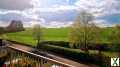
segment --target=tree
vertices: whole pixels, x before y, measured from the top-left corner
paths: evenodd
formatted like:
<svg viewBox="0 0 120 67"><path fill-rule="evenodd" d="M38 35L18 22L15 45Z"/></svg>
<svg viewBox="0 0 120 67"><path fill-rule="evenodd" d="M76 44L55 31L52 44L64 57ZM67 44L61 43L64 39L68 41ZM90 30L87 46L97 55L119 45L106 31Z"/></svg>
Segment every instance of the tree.
<svg viewBox="0 0 120 67"><path fill-rule="evenodd" d="M0 27L0 35L4 33L4 28L2 27Z"/></svg>
<svg viewBox="0 0 120 67"><path fill-rule="evenodd" d="M76 19L75 24L74 22L70 28L70 32L69 37L70 44L71 46L78 45L80 46L78 47L83 47L86 52L88 52L88 45L89 43L93 43L93 42L97 41L97 36L99 36L99 29L101 28L97 27L93 22L92 24L92 20L95 18L91 15L93 14L88 13L84 11L85 12L81 12L80 14Z"/></svg>
<svg viewBox="0 0 120 67"><path fill-rule="evenodd" d="M4 32L5 34L4 29L3 27L0 27L0 38L4 38L3 37Z"/></svg>
<svg viewBox="0 0 120 67"><path fill-rule="evenodd" d="M113 48L112 49L118 52L119 52L119 57L120 55L120 24L117 24L117 25L113 27L111 36L109 37L111 38L109 38L113 45Z"/></svg>
<svg viewBox="0 0 120 67"><path fill-rule="evenodd" d="M120 25L117 25L113 27L112 32L111 38L111 42L116 43L120 43Z"/></svg>
<svg viewBox="0 0 120 67"><path fill-rule="evenodd" d="M24 29L22 21L18 20L12 20L10 24L6 27L5 26L5 31L8 32L13 32L24 31Z"/></svg>
<svg viewBox="0 0 120 67"><path fill-rule="evenodd" d="M37 39L37 45L41 42L42 38L42 30L40 25L39 24L35 24L33 27L33 37L36 41Z"/></svg>

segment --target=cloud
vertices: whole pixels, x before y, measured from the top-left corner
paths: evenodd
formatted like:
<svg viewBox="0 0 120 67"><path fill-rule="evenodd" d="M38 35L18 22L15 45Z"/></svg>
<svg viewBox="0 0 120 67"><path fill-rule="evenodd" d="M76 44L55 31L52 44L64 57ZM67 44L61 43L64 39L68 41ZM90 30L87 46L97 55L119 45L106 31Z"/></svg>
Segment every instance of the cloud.
<svg viewBox="0 0 120 67"><path fill-rule="evenodd" d="M55 21L51 21L51 22L46 24L42 24L43 27L52 28L57 28L66 27L70 26L73 22L71 21L63 22Z"/></svg>
<svg viewBox="0 0 120 67"><path fill-rule="evenodd" d="M24 11L12 10L7 10L9 11L5 10L1 10L0 13L0 14L4 15L5 14L11 13L22 14L23 12Z"/></svg>
<svg viewBox="0 0 120 67"><path fill-rule="evenodd" d="M4 21L0 21L0 26L4 27L7 26L8 26L9 23Z"/></svg>
<svg viewBox="0 0 120 67"><path fill-rule="evenodd" d="M94 20L93 23L100 27L111 27L113 25L108 22L108 21L100 19L96 19L98 20Z"/></svg>
<svg viewBox="0 0 120 67"><path fill-rule="evenodd" d="M39 12L37 11L42 12L52 12L65 11L77 9L76 6L72 5L69 4L69 1L72 2L72 0L32 0L31 3L33 6L33 10ZM74 1L73 0L73 2L74 2Z"/></svg>
<svg viewBox="0 0 120 67"><path fill-rule="evenodd" d="M48 23L46 22L44 18L39 19L42 21L38 22L40 21L32 21L28 22L25 24L23 25L26 27L31 27L35 25L35 24L39 24L43 27L50 28L58 28L71 26L70 25L74 22L70 21L64 22L56 21L52 21Z"/></svg>
<svg viewBox="0 0 120 67"><path fill-rule="evenodd" d="M10 10L8 11L0 11L0 20L5 21L10 21L15 19L16 20L21 20L27 22L25 21L37 20L35 21L39 20L38 15L30 13L32 14L29 14L28 12L16 10Z"/></svg>
<svg viewBox="0 0 120 67"><path fill-rule="evenodd" d="M0 0L0 9L14 10L22 10L34 7L30 4L30 1L32 0Z"/></svg>
<svg viewBox="0 0 120 67"><path fill-rule="evenodd" d="M79 7L79 10L85 10L90 12L94 14L94 15L98 17L102 15L102 16L108 14L120 13L118 10L120 10L119 3L120 5L120 1L118 0L79 0L74 4Z"/></svg>
<svg viewBox="0 0 120 67"><path fill-rule="evenodd" d="M67 3L68 5L67 0L32 0L31 3L32 5L33 3L34 8L46 8L50 7L50 8L54 6L55 5L67 5Z"/></svg>
<svg viewBox="0 0 120 67"><path fill-rule="evenodd" d="M64 5L58 6L59 5L54 5L54 7L42 8L34 8L34 10L38 12L38 11L41 12L58 12L62 11L65 12L63 11L76 10L77 8L78 7L68 5Z"/></svg>
<svg viewBox="0 0 120 67"><path fill-rule="evenodd" d="M41 23L42 26L48 28L58 28L71 26L70 25L74 22L70 21L63 22L57 21L52 21L48 23L42 23L44 24Z"/></svg>
<svg viewBox="0 0 120 67"><path fill-rule="evenodd" d="M70 23L74 21L77 16L79 12L83 10L88 11L94 15L95 16L95 20L97 24L103 26L107 25L106 26L110 25L114 23L113 19L113 15L115 15L120 14L119 9L120 11L119 3L120 5L120 1L118 0L0 0L0 20L3 21L9 21L13 19L23 20L21 21L26 22L23 24L27 25L28 23L28 26L32 24L37 23L42 24L44 26L53 27L69 26ZM110 16L112 20L109 20L109 18L105 18L105 17L109 17ZM118 20L119 21L118 19L114 18L114 20ZM98 19L99 18L101 19Z"/></svg>

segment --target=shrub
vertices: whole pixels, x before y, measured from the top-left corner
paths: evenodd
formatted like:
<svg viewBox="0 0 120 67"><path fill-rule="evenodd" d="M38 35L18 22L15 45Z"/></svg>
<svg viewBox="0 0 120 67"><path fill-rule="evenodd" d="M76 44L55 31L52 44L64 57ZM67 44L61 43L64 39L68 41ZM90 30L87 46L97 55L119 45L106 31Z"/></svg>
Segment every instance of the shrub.
<svg viewBox="0 0 120 67"><path fill-rule="evenodd" d="M58 46L65 47L69 48L69 42L61 41L44 41L39 44L48 44Z"/></svg>
<svg viewBox="0 0 120 67"><path fill-rule="evenodd" d="M115 44L114 43L111 49L111 50L116 52L120 52L120 44L118 43Z"/></svg>
<svg viewBox="0 0 120 67"><path fill-rule="evenodd" d="M73 49L67 48L56 46L49 45L45 45L39 48L40 50L40 48L44 49L48 51L50 51L54 53L62 55L67 58L80 62L82 61L84 63L89 63L98 65L104 67L108 67L106 66L110 65L109 60L111 58L107 57L106 57L102 55L94 54L90 54L79 51L77 51ZM91 61L92 61L92 62L91 63Z"/></svg>
<svg viewBox="0 0 120 67"><path fill-rule="evenodd" d="M88 49L95 50L108 51L110 50L110 44L106 43L91 43L93 44L89 44Z"/></svg>
<svg viewBox="0 0 120 67"><path fill-rule="evenodd" d="M89 43L88 48L90 50L95 50L108 51L117 51L118 53L119 49L116 50L116 46L120 45L119 44L107 43ZM63 47L70 48L69 42L61 41L45 41L40 43L42 46L43 44L46 45L47 44L57 46ZM80 45L73 45L73 48L76 49L80 48L83 49L82 44ZM40 46L39 44L38 46Z"/></svg>

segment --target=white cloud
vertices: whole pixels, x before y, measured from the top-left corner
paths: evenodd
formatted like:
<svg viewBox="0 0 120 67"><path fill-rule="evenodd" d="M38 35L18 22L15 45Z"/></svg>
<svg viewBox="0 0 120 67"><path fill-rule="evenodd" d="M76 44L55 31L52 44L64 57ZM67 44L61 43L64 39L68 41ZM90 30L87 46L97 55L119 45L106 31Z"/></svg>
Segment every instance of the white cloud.
<svg viewBox="0 0 120 67"><path fill-rule="evenodd" d="M97 26L102 27L111 27L113 25L108 22L104 20L100 19L101 20L94 20L93 23L95 23Z"/></svg>
<svg viewBox="0 0 120 67"><path fill-rule="evenodd" d="M44 7L46 8L39 7L41 8L37 7L30 9L29 9L28 13L29 11L34 13L37 12L55 12L64 11L75 10L79 9L77 7L70 5L53 5L53 7Z"/></svg>
<svg viewBox="0 0 120 67"><path fill-rule="evenodd" d="M7 11L0 11L0 14L4 14L13 13L21 14L22 12L23 11L15 10L7 10L9 11L5 10Z"/></svg>
<svg viewBox="0 0 120 67"><path fill-rule="evenodd" d="M32 4L34 8L39 7L42 5L40 3L42 2L39 0L31 0L30 2L31 6Z"/></svg>
<svg viewBox="0 0 120 67"><path fill-rule="evenodd" d="M70 26L73 22L71 21L65 22L53 21L51 22L46 25L45 26L45 27L50 28L57 28L66 27Z"/></svg>
<svg viewBox="0 0 120 67"><path fill-rule="evenodd" d="M36 21L34 21L28 22L31 24L28 26L32 26L36 24L40 24L42 27L51 28L57 28L66 27L70 26L73 22L68 21L70 22L62 22L56 21L52 21L48 23L44 22L46 21L44 20L40 22ZM41 20L42 20L42 19L41 18Z"/></svg>
<svg viewBox="0 0 120 67"><path fill-rule="evenodd" d="M30 22L31 26L35 25L36 24L44 25L46 22L44 18L40 18L40 21L32 21Z"/></svg>
<svg viewBox="0 0 120 67"><path fill-rule="evenodd" d="M40 4L42 1L38 0L32 0L31 4L33 4L34 8L32 10L35 12L55 12L62 11L77 10L81 10L79 11L83 10L90 11L88 12L95 14L93 15L97 17L102 16L107 14L120 13L118 9L116 9L120 3L120 1L116 0L79 0L74 3L74 5L70 5L67 3L63 5L64 4L59 5L61 4L53 4L51 8L51 6L45 7L41 7ZM69 0L65 1L68 2L69 2Z"/></svg>
<svg viewBox="0 0 120 67"><path fill-rule="evenodd" d="M92 13L96 16L106 15L107 14L120 13L117 8L116 10L116 7L120 7L118 6L120 3L118 0L79 0L74 4L79 7L79 10L84 10L88 11Z"/></svg>
<svg viewBox="0 0 120 67"><path fill-rule="evenodd" d="M68 5L69 0L64 1L67 3L64 3L64 2L60 4L57 3L57 2L61 2L65 0L58 0L58 1L55 1L56 2L56 4L52 4L52 2L54 2L54 1L50 1L51 4L50 6L48 4L49 3L49 0L44 0L44 1L43 0L33 0L31 1L31 5L33 5L34 8L32 8L32 11L35 11L38 12L39 11L39 12L58 12L58 11L65 11L65 10L74 10L74 9L77 9L77 7L73 5ZM47 7L45 7L43 5L46 5ZM63 3L64 3L64 4Z"/></svg>

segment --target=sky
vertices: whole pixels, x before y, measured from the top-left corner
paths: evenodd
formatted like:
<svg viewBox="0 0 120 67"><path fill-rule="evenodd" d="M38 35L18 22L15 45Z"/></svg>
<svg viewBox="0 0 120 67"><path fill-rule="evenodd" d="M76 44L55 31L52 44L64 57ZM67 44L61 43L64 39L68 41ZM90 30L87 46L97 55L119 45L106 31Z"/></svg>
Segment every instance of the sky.
<svg viewBox="0 0 120 67"><path fill-rule="evenodd" d="M120 0L0 0L0 26L5 26L9 24L11 20L21 20L23 22L24 26L31 26L35 24L41 24L41 26L50 28L54 28L65 27L70 26L73 22L74 24L75 19L80 13L82 11L86 11L90 13L94 16L94 18L93 22L102 27L107 26L111 26L120 23L120 18L119 20L120 14Z"/></svg>

